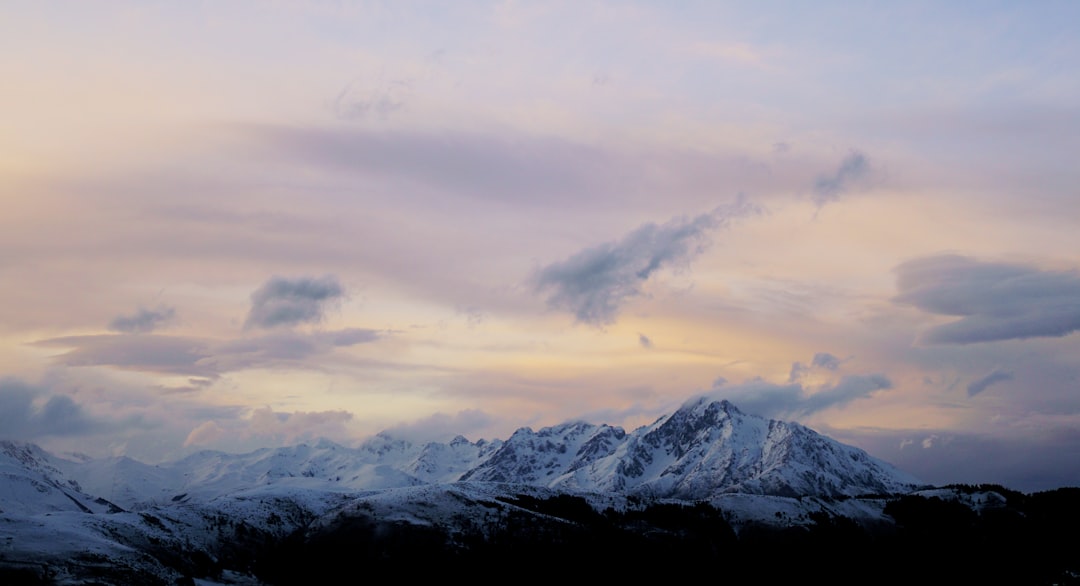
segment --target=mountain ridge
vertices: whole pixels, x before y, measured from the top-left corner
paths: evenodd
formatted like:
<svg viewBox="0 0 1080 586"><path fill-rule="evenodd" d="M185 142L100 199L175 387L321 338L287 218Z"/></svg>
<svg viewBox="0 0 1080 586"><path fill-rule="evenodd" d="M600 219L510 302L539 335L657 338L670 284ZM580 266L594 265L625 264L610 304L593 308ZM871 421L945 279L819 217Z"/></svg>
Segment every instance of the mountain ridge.
<svg viewBox="0 0 1080 586"><path fill-rule="evenodd" d="M151 466L125 457L74 461L54 458L54 467L91 494L128 508L171 501L179 495L205 501L255 486L280 484L340 491L372 490L453 482L495 482L524 484L560 490L612 493L692 500L733 493L785 496L854 496L859 494L908 492L921 484L917 479L855 447L842 444L801 425L745 414L729 401L697 397L651 423L629 432L620 427L574 419L537 430L522 426L506 439L470 441L460 435L448 442L414 443L384 431L351 448L327 440L278 448L265 448L242 454L201 451L171 462Z"/></svg>

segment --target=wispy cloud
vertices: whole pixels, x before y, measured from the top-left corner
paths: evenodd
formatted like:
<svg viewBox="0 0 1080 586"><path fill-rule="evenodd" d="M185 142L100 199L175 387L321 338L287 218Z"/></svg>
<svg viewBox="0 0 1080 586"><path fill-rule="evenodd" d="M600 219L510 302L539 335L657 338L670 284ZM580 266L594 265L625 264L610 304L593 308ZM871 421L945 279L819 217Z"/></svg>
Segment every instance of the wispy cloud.
<svg viewBox="0 0 1080 586"><path fill-rule="evenodd" d="M966 344L1038 337L1061 337L1080 330L1080 275L1075 272L1044 271L1030 265L986 262L959 255L938 255L907 261L896 268L898 294L895 298L896 303L907 304L929 313L960 317L960 319L931 328L922 335L921 342L929 344Z"/></svg>
<svg viewBox="0 0 1080 586"><path fill-rule="evenodd" d="M385 432L395 438L403 439L417 443L433 441L446 441L457 435L473 434L488 428L495 422L495 418L482 410L474 409L464 409L452 415L438 412L427 417L410 422L404 422L386 429ZM473 441L480 438L472 437Z"/></svg>
<svg viewBox="0 0 1080 586"><path fill-rule="evenodd" d="M53 359L66 366L103 366L132 371L197 377L196 387L201 387L225 373L252 368L312 368L314 364L304 364L306 359L331 353L334 349L374 342L382 337L382 331L358 328L304 333L285 330L259 336L222 340L152 334L137 335L131 334L68 336L37 341L36 346L71 348ZM177 390L193 390L186 387Z"/></svg>
<svg viewBox="0 0 1080 586"><path fill-rule="evenodd" d="M245 328L272 328L278 326L290 326L306 323L316 323L321 321L327 305L345 296L345 291L336 276L329 275L319 278L302 277L298 278L272 277L251 295L252 306L245 322Z"/></svg>
<svg viewBox="0 0 1080 586"><path fill-rule="evenodd" d="M68 336L48 339L35 342L36 346L67 348L71 349L53 358L55 362L71 367L94 366L110 366L126 370L209 378L217 378L219 371L213 360L210 341L196 338L153 334L140 335L126 334L108 335Z"/></svg>
<svg viewBox="0 0 1080 586"><path fill-rule="evenodd" d="M841 161L838 168L830 174L819 176L814 183L812 201L820 208L827 204L838 200L842 194L847 192L868 175L870 167L868 158L862 152L853 151Z"/></svg>
<svg viewBox="0 0 1080 586"><path fill-rule="evenodd" d="M992 385L1001 382L1012 380L1014 377L1012 372L1004 371L996 369L986 375L970 383L967 387L968 396L974 396L982 392Z"/></svg>
<svg viewBox="0 0 1080 586"><path fill-rule="evenodd" d="M457 194L469 198L536 206L540 197L546 203L556 200L577 204L590 199L603 199L600 195L611 189L601 179L610 176L610 170L621 169L621 161L606 149L564 138L517 133L503 134L446 131L422 132L394 129L378 132L362 129L322 129L269 126L244 127L252 138L291 161L298 160L351 175L369 178L373 176L405 181L409 188L395 197L423 197L423 190L417 190L415 185L424 184L436 188L441 197Z"/></svg>
<svg viewBox="0 0 1080 586"><path fill-rule="evenodd" d="M253 440L281 445L293 444L300 441L309 441L324 437L335 441L347 441L349 434L345 426L353 419L353 413L342 410L311 412L289 412L275 411L269 407L253 409L247 418L214 420L206 421L191 430L184 442L183 446L242 445Z"/></svg>
<svg viewBox="0 0 1080 586"><path fill-rule="evenodd" d="M733 205L719 208L693 218L675 218L661 225L649 223L637 228L618 241L585 249L560 262L553 263L539 270L534 277L536 291L548 294L547 301L550 307L571 312L578 322L598 326L614 323L623 304L631 298L641 295L643 285L660 269L676 266L686 266L704 251L709 243L708 233L728 225L733 219L757 212L756 207L741 199Z"/></svg>
<svg viewBox="0 0 1080 586"><path fill-rule="evenodd" d="M331 105L335 116L343 120L354 120L363 119L373 116L386 120L391 114L404 108L412 92L412 81L406 78L388 80L381 77L368 84L355 80L346 85L333 101Z"/></svg>

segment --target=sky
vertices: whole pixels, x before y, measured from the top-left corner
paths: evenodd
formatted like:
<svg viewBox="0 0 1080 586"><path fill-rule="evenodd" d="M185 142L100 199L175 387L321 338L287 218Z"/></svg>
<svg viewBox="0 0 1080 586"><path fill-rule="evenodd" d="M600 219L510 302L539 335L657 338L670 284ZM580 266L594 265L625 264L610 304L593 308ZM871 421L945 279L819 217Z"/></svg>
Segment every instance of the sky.
<svg viewBox="0 0 1080 586"><path fill-rule="evenodd" d="M993 482L1028 491L1080 484L1080 95L1080 4L1073 2L346 2L103 2L10 2L0 27L0 434L60 451L164 461L201 449L240 451L325 438L354 446L381 429L415 441L492 438L577 418L635 429L702 393L730 400L746 412L798 422L893 463L932 484Z"/></svg>

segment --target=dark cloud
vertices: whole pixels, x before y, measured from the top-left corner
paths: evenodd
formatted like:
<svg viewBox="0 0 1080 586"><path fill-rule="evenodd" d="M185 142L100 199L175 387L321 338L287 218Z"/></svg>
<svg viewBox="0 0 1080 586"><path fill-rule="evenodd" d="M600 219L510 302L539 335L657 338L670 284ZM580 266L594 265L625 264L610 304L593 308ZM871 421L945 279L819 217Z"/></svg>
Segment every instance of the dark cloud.
<svg viewBox="0 0 1080 586"><path fill-rule="evenodd" d="M940 315L957 316L961 319L931 328L922 335L921 342L929 344L966 344L1038 337L1062 337L1080 329L1080 275L1075 272L1044 271L1029 265L985 262L958 255L939 255L907 261L896 268L898 294L894 300L898 303L911 305L923 311Z"/></svg>
<svg viewBox="0 0 1080 586"><path fill-rule="evenodd" d="M578 252L566 260L548 265L534 275L536 291L548 293L547 304L553 308L572 312L578 322L600 326L613 323L626 300L641 294L642 285L659 270L666 267L685 265L703 252L708 243L707 233L729 224L732 219L757 212L757 208L741 199L728 208L719 208L691 219L677 218L661 225L646 224L629 233L619 242L607 243Z"/></svg>
<svg viewBox="0 0 1080 586"><path fill-rule="evenodd" d="M869 162L865 155L858 151L854 151L842 160L836 171L831 174L818 177L814 184L812 200L819 208L828 203L838 200L841 195L849 190L859 181L866 177L869 172Z"/></svg>
<svg viewBox="0 0 1080 586"><path fill-rule="evenodd" d="M757 378L735 385L727 385L725 379L718 379L713 385L713 394L719 398L728 399L745 412L773 418L791 418L805 416L834 407L841 407L857 399L868 397L879 391L891 389L893 385L889 378L881 374L843 376L836 384L822 386L812 393L802 383L791 381L787 384L776 384Z"/></svg>
<svg viewBox="0 0 1080 586"><path fill-rule="evenodd" d="M996 369L986 375L970 383L967 387L967 392L969 396L974 396L984 391L990 386L999 382L1008 381L1014 378L1013 373Z"/></svg>
<svg viewBox="0 0 1080 586"><path fill-rule="evenodd" d="M100 425L84 411L82 407L69 396L60 394L49 394L47 389L31 385L21 380L13 378L2 378L0 382L0 435L6 438L28 440L46 436L59 436L76 435L92 432Z"/></svg>
<svg viewBox="0 0 1080 586"><path fill-rule="evenodd" d="M326 305L346 295L344 289L336 277L331 274L320 278L301 277L292 279L278 276L272 277L251 295L252 306L245 322L245 327L271 328L277 326L291 326L304 323L316 323L321 321Z"/></svg>
<svg viewBox="0 0 1080 586"><path fill-rule="evenodd" d="M171 320L175 315L175 309L171 307L161 306L153 310L141 308L134 314L117 316L108 324L108 329L124 333L149 333Z"/></svg>
<svg viewBox="0 0 1080 586"><path fill-rule="evenodd" d="M651 349L653 346L651 339L644 335L639 333L639 342L642 347L646 349Z"/></svg>
<svg viewBox="0 0 1080 586"><path fill-rule="evenodd" d="M824 352L820 353L816 353L812 360L812 366L834 371L839 367L841 360L828 352Z"/></svg>

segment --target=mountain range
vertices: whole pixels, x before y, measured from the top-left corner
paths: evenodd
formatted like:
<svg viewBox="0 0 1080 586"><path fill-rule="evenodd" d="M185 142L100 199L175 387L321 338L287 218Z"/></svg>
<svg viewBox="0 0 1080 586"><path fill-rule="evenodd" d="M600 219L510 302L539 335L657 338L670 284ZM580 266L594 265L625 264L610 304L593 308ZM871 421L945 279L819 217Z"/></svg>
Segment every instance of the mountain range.
<svg viewBox="0 0 1080 586"><path fill-rule="evenodd" d="M288 573L272 561L326 553L329 546L315 550L296 544L335 542L355 554L355 544L403 531L396 543L439 543L436 554L488 551L494 543L530 538L538 544L569 543L582 536L566 527L602 527L611 543L653 548L658 534L681 544L687 530L666 525L670 503L705 506L684 522L726 528L709 536L743 534L755 527L815 527L833 518L868 528L890 522L885 509L900 495L946 496L974 511L1006 505L1002 491L934 491L895 467L798 424L745 415L729 402L696 397L653 423L628 432L618 427L573 421L537 430L522 427L505 440L413 443L385 431L352 448L325 441L241 454L203 451L173 462L150 466L128 458L57 457L32 444L0 441L0 580L79 583L88 576L106 583L193 583L195 578L242 583L254 574L271 581ZM381 552L371 559L388 559L385 539L370 547Z"/></svg>

